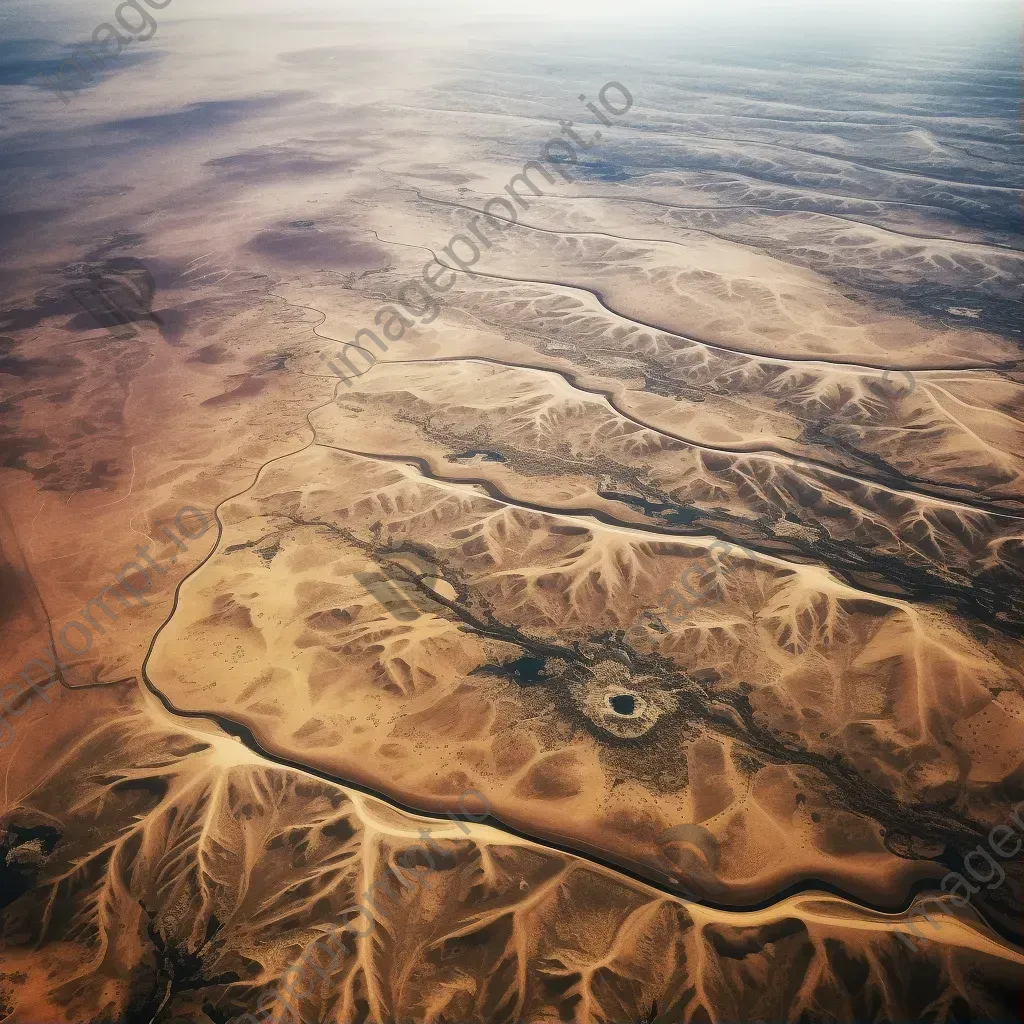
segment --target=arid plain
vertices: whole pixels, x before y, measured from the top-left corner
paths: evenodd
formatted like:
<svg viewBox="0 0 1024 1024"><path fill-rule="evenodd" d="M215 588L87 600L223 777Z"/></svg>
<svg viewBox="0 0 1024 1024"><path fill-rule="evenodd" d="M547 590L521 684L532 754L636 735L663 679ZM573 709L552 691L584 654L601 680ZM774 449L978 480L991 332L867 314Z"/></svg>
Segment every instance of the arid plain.
<svg viewBox="0 0 1024 1024"><path fill-rule="evenodd" d="M330 1024L1019 1021L1024 1010L1024 859L1010 841L1024 831L1024 245L1019 33L1013 6L909 29L679 18L662 25L518 24L434 15L194 11L154 10L159 29L62 100L45 83L62 54L40 51L30 16L0 52L5 244L0 271L0 794L0 1020L28 1024L295 1022ZM70 39L86 39L103 11L63 10Z"/></svg>

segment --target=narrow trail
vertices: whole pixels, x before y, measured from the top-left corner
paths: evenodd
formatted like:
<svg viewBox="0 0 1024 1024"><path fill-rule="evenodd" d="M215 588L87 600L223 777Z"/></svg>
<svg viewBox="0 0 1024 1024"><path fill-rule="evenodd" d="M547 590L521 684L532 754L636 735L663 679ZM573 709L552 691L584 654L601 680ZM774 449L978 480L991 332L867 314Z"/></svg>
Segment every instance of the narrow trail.
<svg viewBox="0 0 1024 1024"><path fill-rule="evenodd" d="M881 491L904 499L943 506L965 513L971 512L1024 522L1024 515L962 501L917 490L904 490L874 479L837 468L816 458L795 455L783 449L769 445L744 447L719 445L698 441L647 421L624 409L618 401L616 392L586 386L573 374L558 367L519 363L486 356L454 356L381 361L383 365L406 365L474 362L520 370L555 374L576 391L605 399L610 409L633 425L698 450L733 455L739 458L754 457L781 462L790 467L808 466L839 479L852 482L871 490Z"/></svg>
<svg viewBox="0 0 1024 1024"><path fill-rule="evenodd" d="M321 318L319 324L310 326L315 336L362 352L368 359L368 368L343 379L352 380L364 376L379 362L385 365L413 365L421 363L443 363L478 362L522 370L556 374L575 390L605 399L614 412L634 425L699 450L741 457L762 457L777 460L794 467L806 465L843 480L912 500L943 505L957 510L977 512L1002 518L1024 521L1024 516L1001 508L952 499L938 492L943 488L965 490L978 494L978 489L966 484L946 484L894 474L894 478L903 483L921 484L934 490L904 489L873 477L859 474L813 457L797 455L773 445L728 446L699 441L643 420L623 407L616 391L586 386L579 376L556 365L521 363L485 356L460 356L411 359L378 360L373 352L360 345L320 333L319 328L326 322L327 314L318 308L292 302L276 293L269 293L291 305L317 313ZM992 500L1020 503L1023 499L1011 495L998 497ZM333 379L335 375L322 374L323 379Z"/></svg>
<svg viewBox="0 0 1024 1024"><path fill-rule="evenodd" d="M679 333L662 325L632 317L615 309L598 289L555 279L533 278L519 278L450 266L441 260L433 249L427 246L406 243L382 237L374 230L373 235L381 243L416 249L430 253L435 263L453 273L466 275L470 277L494 280L509 284L545 286L588 295L607 313L627 323L663 334L714 351L718 351L786 366L803 365L857 372L959 372L967 370L1000 371L1024 369L1024 357L998 362L973 363L964 362L953 365L893 365L877 363L861 363L828 359L821 356L794 356L734 347Z"/></svg>

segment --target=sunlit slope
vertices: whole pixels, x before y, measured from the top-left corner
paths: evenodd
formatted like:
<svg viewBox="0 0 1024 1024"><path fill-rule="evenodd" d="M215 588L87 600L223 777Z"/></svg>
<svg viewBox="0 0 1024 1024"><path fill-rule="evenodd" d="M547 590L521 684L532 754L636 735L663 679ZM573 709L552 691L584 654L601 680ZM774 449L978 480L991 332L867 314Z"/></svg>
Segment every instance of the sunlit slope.
<svg viewBox="0 0 1024 1024"><path fill-rule="evenodd" d="M949 1019L970 1004L973 1020L1005 1020L1022 979L1022 958L993 942L972 920L931 908L931 921L874 913L830 896L810 893L749 914L715 911L632 882L607 869L481 825L411 816L365 795L268 762L215 731L167 721L161 716L90 697L93 723L11 798L2 818L3 840L11 887L5 888L0 989L8 1020L60 1022L167 1019L222 1022L269 1006L272 1020L428 1022L653 1022L751 1019Z"/></svg>
<svg viewBox="0 0 1024 1024"><path fill-rule="evenodd" d="M685 438L649 413L647 419L626 414L620 390L610 392L611 398L579 389L557 373L511 367L486 360L426 361L376 368L313 417L321 442L374 454L421 456L433 475L450 480L486 480L498 496L552 510L597 510L610 519L678 535L713 532L728 541L801 562L818 561L856 585L874 592L941 601L967 615L1017 631L1024 629L1024 513L1006 513L971 503L969 498L942 498L829 467L827 451L810 461L770 448L746 452L742 446L706 445Z"/></svg>
<svg viewBox="0 0 1024 1024"><path fill-rule="evenodd" d="M742 270L742 286L729 278L732 255L719 253L719 240L686 237L686 244L625 243L585 233L556 242L552 234L505 229L468 273L457 273L438 317L383 353L370 344L369 355L383 361L484 356L505 362L558 369L585 387L614 392L622 408L697 442L740 449L773 446L877 479L952 497L1020 507L1024 419L1019 401L1021 358L1012 341L996 333L974 330L968 317L954 327L888 311L888 303L861 296L851 298L827 282L776 260ZM401 241L402 236L450 235L467 210L441 207L446 215L428 217L396 191L400 213L391 246L400 269L374 280L391 297L421 268L424 255L453 266L445 253ZM682 322L666 321L663 311L674 304L672 283L660 280L645 288L630 278L657 258L669 275L706 251L723 263L693 273L692 293L679 300ZM759 318L744 291L769 288L777 274L798 276L779 286L784 296L778 316L758 329L760 342L743 334ZM553 246L566 266L544 274L543 254ZM619 281L632 304L610 300ZM1002 273L1020 280L1024 258ZM709 323L690 323L706 303ZM366 356L355 355L353 368L364 369ZM746 258L761 259L752 250L736 247ZM322 346L324 354L337 356L337 346Z"/></svg>
<svg viewBox="0 0 1024 1024"><path fill-rule="evenodd" d="M534 282L593 294L600 304L622 317L674 335L743 354L886 368L1021 363L1017 346L997 330L978 329L989 320L934 310L946 316L921 319L912 303L917 285L933 290L945 284L955 309L958 295L973 294L977 303L988 287L1003 304L1018 297L1024 258L1017 250L888 236L888 250L870 225L832 224L828 233L814 214L772 220L759 233L737 227L735 239L673 218L674 203L691 212L678 198L693 187L689 176L639 176L623 191L567 190L562 183L545 188L537 176L538 194L521 183L514 217L503 208L490 208L496 218L477 218L487 241L476 244L478 260L465 245L424 247L423 238L448 239L454 230L465 236L468 213L479 212L489 195L483 188L456 192L434 185L423 188L411 174L412 187L397 185L394 205L381 220L380 240L422 248L455 270L510 284ZM811 239L834 255L819 259L807 244ZM873 290L850 294L866 275ZM723 203L718 220L734 217L733 207ZM644 202L667 205L635 209Z"/></svg>
<svg viewBox="0 0 1024 1024"><path fill-rule="evenodd" d="M428 482L413 467L345 454L317 445L266 470L250 493L223 506L224 535L214 556L182 586L176 611L154 646L148 669L151 682L179 709L213 711L248 724L267 749L381 789L423 808L448 808L469 785L487 793L502 821L629 863L650 877L733 904L763 897L804 877L826 878L879 903L898 899L912 878L943 873L935 858L971 847L1008 812L1002 785L1020 772L1020 755L1011 742L1021 714L1021 675L996 639L983 645L946 613L863 593L824 570L742 550L710 551L711 538L675 539L508 506L462 484ZM701 823L722 847L714 875L692 877L663 833L679 823ZM678 585L682 572L706 595L680 622L668 619L658 598ZM382 572L404 596L381 604L355 576ZM995 754L969 722L999 722L1008 741ZM990 894L997 914L1013 916L1014 898L1009 890ZM630 696L631 711L619 714L611 698Z"/></svg>

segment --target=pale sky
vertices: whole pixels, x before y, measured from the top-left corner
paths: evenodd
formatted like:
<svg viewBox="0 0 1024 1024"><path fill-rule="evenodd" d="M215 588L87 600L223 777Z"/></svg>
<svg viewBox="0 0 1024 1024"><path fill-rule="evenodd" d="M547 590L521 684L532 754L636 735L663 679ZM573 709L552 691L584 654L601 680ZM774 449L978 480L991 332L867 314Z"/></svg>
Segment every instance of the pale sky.
<svg viewBox="0 0 1024 1024"><path fill-rule="evenodd" d="M153 13L160 22L252 17L254 22L267 15L298 21L309 18L352 22L396 18L407 24L438 25L447 19L482 25L508 23L586 35L590 30L607 31L613 25L642 32L648 23L666 21L680 27L718 24L755 32L763 25L799 37L821 28L884 36L890 30L924 36L962 31L970 36L982 32L1020 39L1020 0L370 0L200 0L168 0L166 7ZM85 28L109 19L119 0L0 0L0 37L77 38Z"/></svg>

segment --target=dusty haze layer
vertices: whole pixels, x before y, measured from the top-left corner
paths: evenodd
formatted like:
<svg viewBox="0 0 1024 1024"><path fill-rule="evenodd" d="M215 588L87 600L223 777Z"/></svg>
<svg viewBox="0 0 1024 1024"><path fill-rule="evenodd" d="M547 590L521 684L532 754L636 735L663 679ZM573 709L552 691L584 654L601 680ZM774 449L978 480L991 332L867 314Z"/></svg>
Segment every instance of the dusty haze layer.
<svg viewBox="0 0 1024 1024"><path fill-rule="evenodd" d="M0 1020L16 1022L464 1022L1007 1021L1020 1019L1024 969L1022 858L1010 841L1024 831L1024 444L1019 26L1012 6L843 8L653 10L527 11L196 7L176 1L151 13L156 29L59 97L46 79L114 8L11 6L0 51L4 248L0 265L0 776L2 780Z"/></svg>

